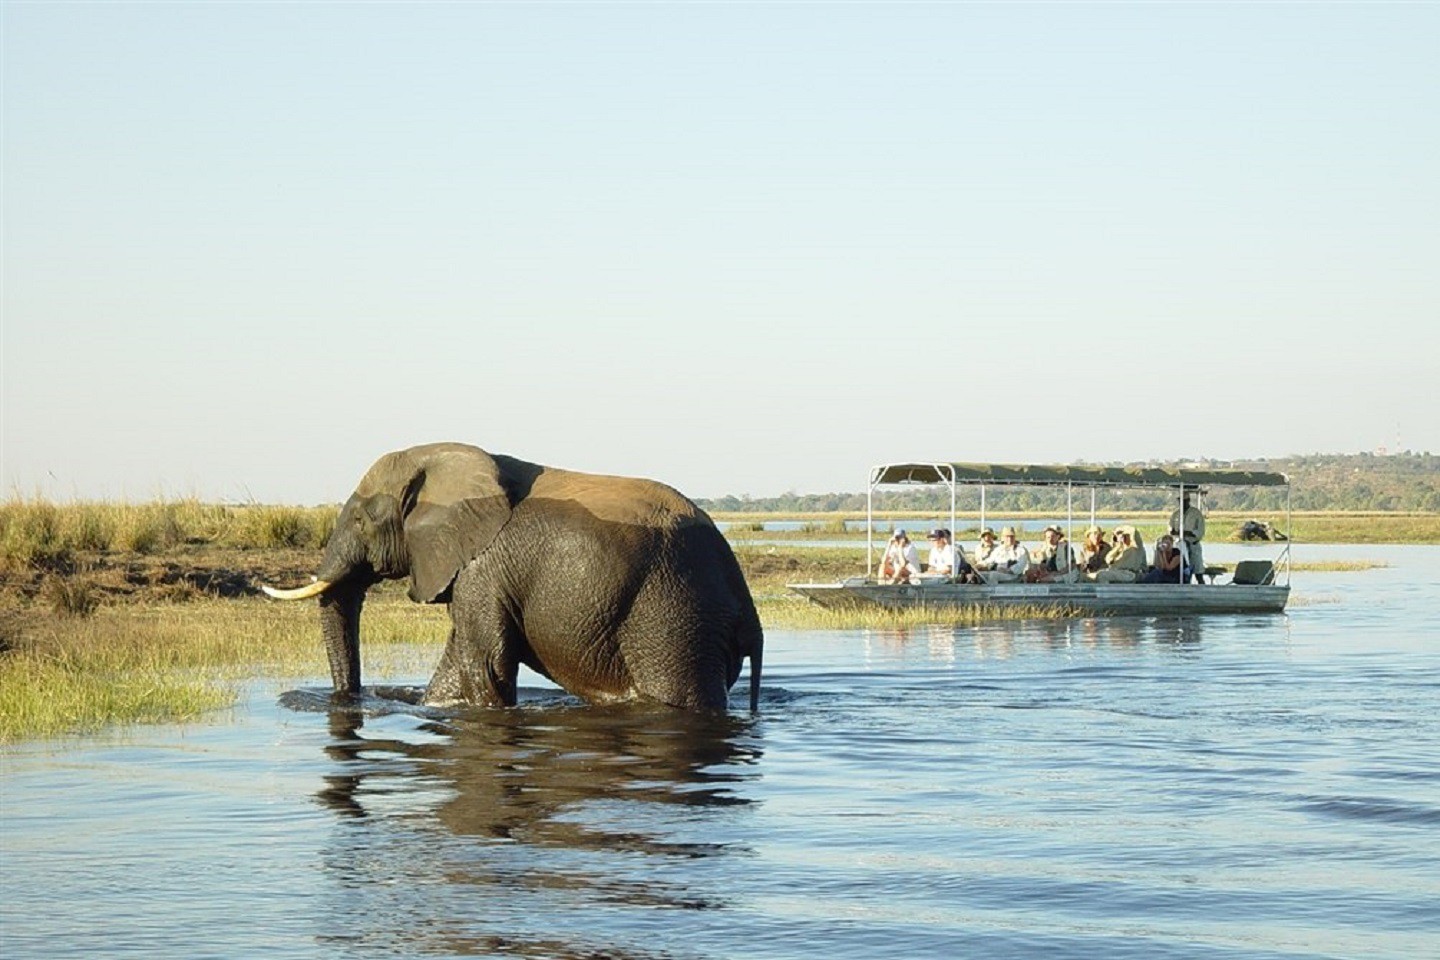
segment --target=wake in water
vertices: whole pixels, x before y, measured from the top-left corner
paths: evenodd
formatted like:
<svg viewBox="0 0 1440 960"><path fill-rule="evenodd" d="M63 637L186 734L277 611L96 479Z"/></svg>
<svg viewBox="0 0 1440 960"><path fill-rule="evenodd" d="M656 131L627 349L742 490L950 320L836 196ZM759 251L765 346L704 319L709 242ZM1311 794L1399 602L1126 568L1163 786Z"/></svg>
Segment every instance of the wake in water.
<svg viewBox="0 0 1440 960"><path fill-rule="evenodd" d="M306 687L284 692L277 698L280 707L301 713L321 713L346 712L369 717L403 714L432 719L451 719L489 708L471 707L436 707L422 703L425 690L424 686L378 685L363 688L357 697L337 697L329 687ZM522 707L538 707L545 708L581 704L577 698L558 690L522 688Z"/></svg>

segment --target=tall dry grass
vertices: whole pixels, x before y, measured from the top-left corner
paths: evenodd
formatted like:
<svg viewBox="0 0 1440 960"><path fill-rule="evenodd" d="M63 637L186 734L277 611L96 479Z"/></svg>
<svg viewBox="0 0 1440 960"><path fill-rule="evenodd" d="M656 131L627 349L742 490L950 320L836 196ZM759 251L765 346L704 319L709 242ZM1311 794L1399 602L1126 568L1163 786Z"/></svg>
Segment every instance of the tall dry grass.
<svg viewBox="0 0 1440 960"><path fill-rule="evenodd" d="M334 506L316 507L205 504L194 500L134 504L81 502L61 506L42 499L11 498L0 503L0 569L63 566L78 554L113 551L150 555L186 545L201 544L240 549L322 548L331 533L338 510Z"/></svg>

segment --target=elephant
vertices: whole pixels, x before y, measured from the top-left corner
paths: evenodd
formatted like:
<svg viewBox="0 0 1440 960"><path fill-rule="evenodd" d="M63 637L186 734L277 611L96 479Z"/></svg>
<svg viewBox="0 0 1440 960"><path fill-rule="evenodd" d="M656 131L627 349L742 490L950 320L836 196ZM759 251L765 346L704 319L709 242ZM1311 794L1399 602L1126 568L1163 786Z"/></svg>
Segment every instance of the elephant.
<svg viewBox="0 0 1440 960"><path fill-rule="evenodd" d="M1239 534L1240 540L1251 541L1283 541L1289 539L1284 534L1268 522L1262 522L1254 520L1247 520L1241 526Z"/></svg>
<svg viewBox="0 0 1440 960"><path fill-rule="evenodd" d="M724 711L744 659L749 658L750 710L758 710L764 635L751 594L729 543L704 511L668 485L645 479L588 474L543 466L460 443L434 443L391 452L377 459L341 509L312 584L290 590L264 586L267 595L282 600L319 599L321 630L337 695L361 691L359 622L367 589L382 580L409 578L409 598L420 603L447 603L452 626L439 664L422 697L427 705L515 706L518 667L524 664L587 702L652 702L692 711Z"/></svg>

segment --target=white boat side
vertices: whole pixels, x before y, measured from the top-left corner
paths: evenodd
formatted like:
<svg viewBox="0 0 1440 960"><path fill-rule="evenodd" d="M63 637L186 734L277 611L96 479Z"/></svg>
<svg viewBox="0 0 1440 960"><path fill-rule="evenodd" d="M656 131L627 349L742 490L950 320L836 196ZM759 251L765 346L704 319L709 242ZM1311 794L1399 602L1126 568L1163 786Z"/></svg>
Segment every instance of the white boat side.
<svg viewBox="0 0 1440 960"><path fill-rule="evenodd" d="M1049 610L1078 615L1187 615L1221 613L1278 613L1284 610L1290 591L1289 585L1193 584L1009 583L976 585L922 580L920 584L883 584L867 578L853 578L830 584L789 584L788 588L829 609L852 609L877 606L896 610L974 607Z"/></svg>
<svg viewBox="0 0 1440 960"><path fill-rule="evenodd" d="M1238 567L1232 583L1153 583L1046 582L960 583L944 578L924 578L918 583L887 584L868 577L849 578L835 583L787 584L788 588L827 608L884 607L889 609L967 607L1046 609L1080 615L1188 615L1218 613L1282 613L1290 595L1290 544L1286 540L1278 558L1258 563L1260 576L1241 578ZM1290 480L1282 474L1251 470L994 464L926 462L880 464L871 469L867 497L867 570L874 568L874 495L877 487L945 486L950 492L950 529L955 530L957 488L980 487L980 526L985 524L986 486L1065 487L1068 516L1073 518L1073 492L1089 490L1091 523L1095 517L1096 490L1110 488L1163 488L1175 491L1177 506L1188 496L1214 486L1284 487L1288 531L1290 527Z"/></svg>

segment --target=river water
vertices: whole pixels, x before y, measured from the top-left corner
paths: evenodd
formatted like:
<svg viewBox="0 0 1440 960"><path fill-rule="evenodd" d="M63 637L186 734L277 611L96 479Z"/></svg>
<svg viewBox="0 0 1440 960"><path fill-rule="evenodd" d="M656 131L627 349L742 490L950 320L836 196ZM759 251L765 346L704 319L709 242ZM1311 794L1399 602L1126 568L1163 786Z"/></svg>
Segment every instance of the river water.
<svg viewBox="0 0 1440 960"><path fill-rule="evenodd" d="M1286 616L1013 623L889 632L770 631L761 715L735 710L726 719L582 706L532 677L520 709L442 718L375 696L362 713L329 713L322 677L283 686L255 683L239 708L199 723L9 748L4 755L0 853L0 956L25 957L238 957L853 958L942 956L1162 958L1437 957L1440 944L1440 547L1303 548L1302 555L1384 560L1392 566L1359 572L1299 574Z"/></svg>

